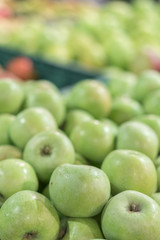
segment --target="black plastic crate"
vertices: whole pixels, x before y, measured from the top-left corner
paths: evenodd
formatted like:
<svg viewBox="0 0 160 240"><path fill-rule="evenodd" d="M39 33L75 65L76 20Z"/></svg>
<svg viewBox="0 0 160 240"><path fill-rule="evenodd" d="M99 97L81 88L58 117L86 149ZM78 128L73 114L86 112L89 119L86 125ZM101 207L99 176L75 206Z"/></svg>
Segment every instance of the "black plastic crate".
<svg viewBox="0 0 160 240"><path fill-rule="evenodd" d="M45 60L42 59L38 57L25 54L19 51L14 50L3 47L0 47L0 65L5 66L12 58L20 56L24 56L28 57L33 61L36 72L38 76L38 79L45 79L50 81L54 83L57 87L62 88L72 85L79 81L83 79L94 79L94 78L98 79L100 75L100 73L94 72L90 72L80 68L75 65L68 65L66 66L52 62Z"/></svg>

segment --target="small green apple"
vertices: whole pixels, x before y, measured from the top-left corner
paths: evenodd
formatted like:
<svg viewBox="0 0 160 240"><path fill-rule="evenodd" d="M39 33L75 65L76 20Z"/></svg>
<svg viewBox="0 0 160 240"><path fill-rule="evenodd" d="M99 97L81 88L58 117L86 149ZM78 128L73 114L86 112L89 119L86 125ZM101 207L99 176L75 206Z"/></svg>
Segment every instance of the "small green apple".
<svg viewBox="0 0 160 240"><path fill-rule="evenodd" d="M113 149L114 145L114 134L111 129L106 124L101 122L97 120L89 120L91 121L84 122L82 123L78 126L74 128L70 136L70 138L75 148L75 150L91 162L96 163L101 163L104 159L107 154Z"/></svg>
<svg viewBox="0 0 160 240"><path fill-rule="evenodd" d="M29 164L22 160L18 159L7 159L5 160L0 162L0 195L1 199L0 201L0 205L2 205L5 200L15 193L22 190L30 190L37 191L38 189L38 180L34 170Z"/></svg>
<svg viewBox="0 0 160 240"><path fill-rule="evenodd" d="M11 123L14 121L15 117L15 116L11 114L0 114L0 145L10 144L11 142L9 135L9 130Z"/></svg>
<svg viewBox="0 0 160 240"><path fill-rule="evenodd" d="M63 215L71 217L91 217L96 215L101 212L104 205L110 197L110 184L107 175L101 170L92 166L80 165L63 164L55 169L51 177L49 184L49 190L50 196L57 210L61 212Z"/></svg>
<svg viewBox="0 0 160 240"><path fill-rule="evenodd" d="M118 124L121 124L132 119L134 117L143 113L143 109L141 105L136 101L130 98L125 96L122 97L116 98L113 102L111 111L109 117L112 120Z"/></svg>
<svg viewBox="0 0 160 240"><path fill-rule="evenodd" d="M10 79L0 80L0 113L17 113L19 110L23 102L24 98L23 90L22 90L21 86L17 82Z"/></svg>
<svg viewBox="0 0 160 240"><path fill-rule="evenodd" d="M80 109L84 110L88 112L96 118L99 119L106 117L109 113L111 108L111 97L109 92L105 86L101 83L97 81L93 80L84 80L80 82L74 85L74 86L70 92L68 99L67 106L70 109Z"/></svg>
<svg viewBox="0 0 160 240"><path fill-rule="evenodd" d="M155 132L147 125L143 123L134 121L130 121L130 122L123 123L119 128L119 130L117 140L117 149L125 149L138 151L145 154L153 160L155 159L158 153L159 145L158 137L157 136Z"/></svg>
<svg viewBox="0 0 160 240"><path fill-rule="evenodd" d="M160 209L157 203L150 197L142 193L135 191L129 191L129 190L118 194L112 198L110 200L106 206L103 212L102 217L102 230L104 235L106 239L112 240L116 239L117 240L149 240L153 239L155 240L159 240L160 232L160 227L159 229L160 221Z"/></svg>
<svg viewBox="0 0 160 240"><path fill-rule="evenodd" d="M71 133L74 127L82 123L83 122L93 119L92 114L91 116L88 112L81 110L70 110L67 114L65 119L64 130L67 135L70 136Z"/></svg>
<svg viewBox="0 0 160 240"><path fill-rule="evenodd" d="M62 164L67 163L73 164L75 160L75 154L74 149L71 142L69 138L62 133L57 131L53 131L49 130L51 131L44 131L38 134L37 134L30 139L26 145L23 154L23 159L27 162L31 164L35 170L41 182L49 182L50 177L55 168Z"/></svg>
<svg viewBox="0 0 160 240"><path fill-rule="evenodd" d="M151 198L153 198L158 204L160 207L160 192L155 192L157 193L153 193L151 196Z"/></svg>
<svg viewBox="0 0 160 240"><path fill-rule="evenodd" d="M9 130L11 140L13 141L14 145L20 148L21 149L23 149L28 141L35 135L40 132L47 130L55 130L57 127L55 120L49 111L43 108L29 108L24 110L17 115L15 119L12 123L10 127L10 132Z"/></svg>
<svg viewBox="0 0 160 240"><path fill-rule="evenodd" d="M146 97L149 94L155 90L159 88L160 88L160 75L157 71L151 70L146 70L140 74L139 79L137 82L134 92L134 97L139 101L143 101Z"/></svg>
<svg viewBox="0 0 160 240"><path fill-rule="evenodd" d="M98 238L102 237L102 234L100 229L97 223L94 219L90 218L69 218L66 220L66 224L63 224L63 226L61 230L61 234L63 234L64 231L64 236L61 238L59 239L66 240L78 240L76 239L90 240L93 238L100 237Z"/></svg>
<svg viewBox="0 0 160 240"><path fill-rule="evenodd" d="M0 227L1 225L0 238L2 240L29 240L34 239L41 240L39 239L52 240L56 240L58 235L60 226L59 222L59 218L55 209L52 205L48 199L39 193L32 191L24 190L26 191L21 191L11 196L3 205L0 212Z"/></svg>
<svg viewBox="0 0 160 240"><path fill-rule="evenodd" d="M150 159L145 155L141 153L136 151L126 150L116 150L112 152L104 159L101 169L106 173L109 178L111 185L112 194L114 195L120 192L127 190L135 190L141 192L145 194L150 195L156 191L157 187L157 176L155 167L151 159Z"/></svg>
<svg viewBox="0 0 160 240"><path fill-rule="evenodd" d="M19 159L23 158L22 157L22 153L21 152L17 147L9 145L4 145L0 146L0 161L6 159L14 158Z"/></svg>
<svg viewBox="0 0 160 240"><path fill-rule="evenodd" d="M113 97L128 96L132 96L133 94L133 90L136 85L137 81L137 79L136 75L130 72L123 71L119 69L114 70L114 69L109 70L107 69L106 73L109 80L108 82L107 80L107 85L109 90Z"/></svg>
<svg viewBox="0 0 160 240"><path fill-rule="evenodd" d="M146 115L141 115L136 117L134 120L144 123L153 129L157 135L159 140L159 145L160 143L160 116L159 116L152 114L144 114Z"/></svg>
<svg viewBox="0 0 160 240"><path fill-rule="evenodd" d="M39 89L34 89L36 90L32 90L27 96L25 100L25 106L26 108L37 107L42 107L48 110L53 115L59 126L63 123L65 115L65 106L63 102L63 99L61 95L58 91L53 90Z"/></svg>
<svg viewBox="0 0 160 240"><path fill-rule="evenodd" d="M153 91L149 94L148 94L144 100L143 105L144 105L144 109L146 113L160 115L160 108L159 104L160 98L160 89L158 90Z"/></svg>

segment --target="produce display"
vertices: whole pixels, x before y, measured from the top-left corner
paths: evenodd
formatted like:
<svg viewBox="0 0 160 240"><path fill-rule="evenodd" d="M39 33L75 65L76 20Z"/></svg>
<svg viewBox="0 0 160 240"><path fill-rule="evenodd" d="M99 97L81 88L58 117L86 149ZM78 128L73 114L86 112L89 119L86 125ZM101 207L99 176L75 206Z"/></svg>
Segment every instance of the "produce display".
<svg viewBox="0 0 160 240"><path fill-rule="evenodd" d="M160 148L160 115L157 101L160 89L160 73L154 70L145 70L138 76L133 73L115 68L105 70L103 81L97 80L85 79L62 91L53 83L46 80L29 81L7 78L0 78L0 240L103 240L160 240L160 158L159 154ZM110 81L105 80L106 74Z"/></svg>
<svg viewBox="0 0 160 240"><path fill-rule="evenodd" d="M6 14L0 18L0 32L1 36L0 41L1 46L20 50L28 54L33 54L49 60L67 64L71 64L75 63L88 69L105 69L106 66L117 66L123 69L130 70L137 73L149 68L160 70L160 34L159 30L160 22L160 5L154 1L148 0L135 1L131 4L125 2L115 1L109 3L105 5L93 5L85 3L76 3L72 1L60 3L57 1L53 2L49 0L44 2L38 0L18 1L17 2L6 0L7 4L5 9Z"/></svg>

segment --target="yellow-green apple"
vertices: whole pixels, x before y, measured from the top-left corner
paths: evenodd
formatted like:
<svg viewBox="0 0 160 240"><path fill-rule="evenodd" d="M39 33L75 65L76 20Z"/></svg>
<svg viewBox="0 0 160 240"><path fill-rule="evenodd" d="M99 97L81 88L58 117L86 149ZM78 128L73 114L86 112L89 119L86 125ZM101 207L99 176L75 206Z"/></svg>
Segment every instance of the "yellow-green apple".
<svg viewBox="0 0 160 240"><path fill-rule="evenodd" d="M79 153L91 162L96 163L101 163L104 159L107 154L113 149L114 145L114 140L115 136L111 128L104 123L101 122L97 120L89 120L91 121L84 122L79 125L79 126L75 127L71 133L70 138L76 151Z"/></svg>
<svg viewBox="0 0 160 240"><path fill-rule="evenodd" d="M66 240L78 240L76 239L90 240L93 238L99 238L103 237L100 229L96 221L97 220L95 220L91 218L67 218L69 219L65 219L65 223L63 223L62 227L60 232L62 237L59 239Z"/></svg>
<svg viewBox="0 0 160 240"><path fill-rule="evenodd" d="M110 183L106 174L101 170L92 166L80 165L63 164L55 169L50 179L49 186L49 190L50 196L57 210L64 215L70 217L91 217L96 215L100 213L105 204L108 200L110 196Z"/></svg>
<svg viewBox="0 0 160 240"><path fill-rule="evenodd" d="M150 197L142 193L135 191L128 190L120 193L110 199L103 212L102 217L102 230L104 235L106 239L113 240L144 240L142 239L148 240L152 239L159 240L160 232L160 227L159 229L160 221L160 209L158 204Z"/></svg>
<svg viewBox="0 0 160 240"><path fill-rule="evenodd" d="M17 82L10 79L6 79L4 80L0 80L0 113L17 113L19 110L23 102L24 96L23 91L21 87Z"/></svg>
<svg viewBox="0 0 160 240"><path fill-rule="evenodd" d="M87 111L96 118L98 119L106 117L109 113L111 108L111 97L109 92L107 88L101 83L95 80L84 80L74 85L68 97L67 105L69 109L81 109Z"/></svg>
<svg viewBox="0 0 160 240"><path fill-rule="evenodd" d="M14 121L15 117L15 116L11 114L0 114L0 145L10 144L11 142L9 135L9 130L11 123Z"/></svg>
<svg viewBox="0 0 160 240"><path fill-rule="evenodd" d="M67 135L70 136L71 133L74 127L78 125L83 122L93 119L92 115L87 112L83 110L78 110L79 109L75 110L70 110L66 115L64 126L64 130Z"/></svg>
<svg viewBox="0 0 160 240"><path fill-rule="evenodd" d="M38 189L38 179L34 170L31 165L22 160L18 159L7 159L5 160L0 162L0 195L1 199L0 204L1 206L5 200L15 193L22 190L30 190L37 191Z"/></svg>
<svg viewBox="0 0 160 240"><path fill-rule="evenodd" d="M146 97L143 102L144 109L147 114L151 114L160 115L160 108L159 104L160 98L160 89L153 91L149 94Z"/></svg>
<svg viewBox="0 0 160 240"><path fill-rule="evenodd" d="M13 141L14 145L20 148L20 149L24 149L25 146L28 141L35 135L40 132L42 132L46 130L54 130L58 127L57 126L55 119L47 109L35 107L36 108L29 108L24 110L17 115L15 119L12 123L10 127L10 132L9 130L11 140Z"/></svg>
<svg viewBox="0 0 160 240"><path fill-rule="evenodd" d="M122 124L122 123L130 120L134 117L142 114L143 113L143 109L141 105L136 101L128 97L124 96L123 97L119 97L113 100L112 108L110 113L109 118L118 124Z"/></svg>
<svg viewBox="0 0 160 240"><path fill-rule="evenodd" d="M117 149L125 149L138 151L145 154L153 160L155 159L158 153L159 145L158 137L152 128L151 128L147 125L143 123L134 121L128 121L130 122L123 123L119 128L119 130L117 140Z"/></svg>
<svg viewBox="0 0 160 240"><path fill-rule="evenodd" d="M56 168L57 167L62 164L67 163L73 164L75 160L75 154L73 146L69 138L61 132L55 131L50 131L44 131L38 134L37 134L30 139L26 145L23 154L23 159L27 162L32 165L36 172L40 180L40 181L48 183L51 175L52 173Z"/></svg>
<svg viewBox="0 0 160 240"><path fill-rule="evenodd" d="M24 240L39 239L52 240L56 240L58 235L60 226L59 222L59 218L57 213L55 209L47 198L39 193L32 191L27 190L21 191L16 193L9 198L3 205L0 212L0 224L1 228L0 235L0 239L5 240L18 240L22 239Z"/></svg>
<svg viewBox="0 0 160 240"><path fill-rule="evenodd" d="M112 194L114 195L120 192L127 190L135 190L141 192L145 194L150 195L156 191L157 189L157 178L156 169L151 159L145 155L139 152L130 150L116 150L112 152L104 159L101 169L106 173L109 178L111 185Z"/></svg>
<svg viewBox="0 0 160 240"><path fill-rule="evenodd" d="M12 158L21 159L22 157L22 153L17 147L10 145L4 145L0 146L0 161L3 160Z"/></svg>

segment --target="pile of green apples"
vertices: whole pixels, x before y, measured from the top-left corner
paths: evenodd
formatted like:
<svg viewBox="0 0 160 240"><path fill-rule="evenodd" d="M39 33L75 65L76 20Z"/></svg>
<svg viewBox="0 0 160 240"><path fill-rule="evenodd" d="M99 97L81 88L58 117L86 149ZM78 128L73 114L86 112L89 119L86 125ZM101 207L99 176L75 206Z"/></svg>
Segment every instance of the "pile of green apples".
<svg viewBox="0 0 160 240"><path fill-rule="evenodd" d="M138 76L132 73L109 67L104 74L103 82L96 79L85 79L77 83L66 90L61 91L51 82L44 80L21 82L17 80L5 79L0 79L0 240L136 240L160 240L160 159L159 155L160 147L160 73L153 70L146 70Z"/></svg>
<svg viewBox="0 0 160 240"><path fill-rule="evenodd" d="M42 57L51 61L57 61L64 64L68 64L75 63L88 69L103 69L107 66L115 66L138 73L145 69L152 68L160 71L160 33L159 29L160 23L160 4L152 0L136 0L131 4L121 1L112 1L104 5L92 5L85 3L74 6L73 1L67 9L65 2L57 5L49 3L47 10L40 1L31 1L25 4L31 8L41 9L42 15L30 13L28 18L21 14L10 19L4 20L0 26L0 30L1 36L0 41L0 45L20 50L28 54L33 54ZM42 16L45 12L46 17ZM19 8L24 10L24 7Z"/></svg>

